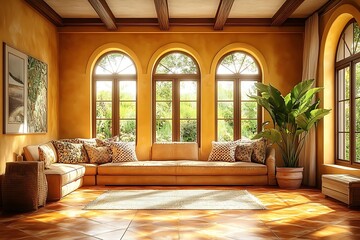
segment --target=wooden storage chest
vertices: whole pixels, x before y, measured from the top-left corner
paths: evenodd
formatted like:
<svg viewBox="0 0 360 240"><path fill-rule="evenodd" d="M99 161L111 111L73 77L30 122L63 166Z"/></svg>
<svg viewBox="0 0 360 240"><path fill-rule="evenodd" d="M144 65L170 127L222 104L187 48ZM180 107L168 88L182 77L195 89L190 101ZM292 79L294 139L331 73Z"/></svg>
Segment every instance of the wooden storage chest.
<svg viewBox="0 0 360 240"><path fill-rule="evenodd" d="M346 203L350 207L360 206L360 177L355 176L347 174L323 174L322 177L322 193L325 195Z"/></svg>

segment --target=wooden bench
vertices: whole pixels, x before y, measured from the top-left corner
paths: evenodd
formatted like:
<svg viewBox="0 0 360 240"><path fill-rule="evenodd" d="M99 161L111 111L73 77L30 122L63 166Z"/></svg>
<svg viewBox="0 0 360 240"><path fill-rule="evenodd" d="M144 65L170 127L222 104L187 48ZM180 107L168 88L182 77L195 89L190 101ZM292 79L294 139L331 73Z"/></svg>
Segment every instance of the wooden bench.
<svg viewBox="0 0 360 240"><path fill-rule="evenodd" d="M328 196L338 200L345 203L350 207L360 206L360 177L352 175L346 174L323 174L322 177L322 193L326 196Z"/></svg>

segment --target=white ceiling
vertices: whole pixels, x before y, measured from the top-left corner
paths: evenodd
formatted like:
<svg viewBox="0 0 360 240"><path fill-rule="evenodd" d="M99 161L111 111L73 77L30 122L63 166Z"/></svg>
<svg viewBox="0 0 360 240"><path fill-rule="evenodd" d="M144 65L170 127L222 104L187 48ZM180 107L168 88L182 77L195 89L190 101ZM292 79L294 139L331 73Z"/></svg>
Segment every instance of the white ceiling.
<svg viewBox="0 0 360 240"><path fill-rule="evenodd" d="M154 1L152 0L106 0L106 1L110 8L116 18L157 18L157 16Z"/></svg>
<svg viewBox="0 0 360 240"><path fill-rule="evenodd" d="M296 18L305 18L309 17L311 13L318 9L325 4L329 0L305 0L295 11L291 16L291 17Z"/></svg>
<svg viewBox="0 0 360 240"><path fill-rule="evenodd" d="M98 15L89 3L88 0L45 0L45 2L63 18L98 18Z"/></svg>
<svg viewBox="0 0 360 240"><path fill-rule="evenodd" d="M172 18L213 18L215 17L220 0L181 0L182 1L176 0L168 0L169 17Z"/></svg>
<svg viewBox="0 0 360 240"><path fill-rule="evenodd" d="M285 1L286 0L251 0L253 1L245 0L235 0L229 15L229 18L269 18L273 17L273 16L282 5Z"/></svg>
<svg viewBox="0 0 360 240"><path fill-rule="evenodd" d="M221 0L168 0L169 18L214 18L216 14L220 1ZM229 15L229 18L271 18L286 0L235 0ZM157 18L154 2L154 0L105 0L116 18ZM89 0L43 0L63 18L98 18L98 16L88 1ZM305 0L295 12L290 16L294 18L305 18L309 16L323 5L330 0Z"/></svg>

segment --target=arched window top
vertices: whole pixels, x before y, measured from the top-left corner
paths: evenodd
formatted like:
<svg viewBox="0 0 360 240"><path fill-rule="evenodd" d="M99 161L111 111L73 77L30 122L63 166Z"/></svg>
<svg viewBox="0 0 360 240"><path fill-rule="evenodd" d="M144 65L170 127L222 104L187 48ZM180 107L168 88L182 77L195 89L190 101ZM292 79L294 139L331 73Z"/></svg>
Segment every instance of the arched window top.
<svg viewBox="0 0 360 240"><path fill-rule="evenodd" d="M105 55L98 61L95 67L95 74L97 75L101 75L106 74L104 75L117 74L121 75L128 74L136 74L136 69L133 61L126 55L120 52L113 52Z"/></svg>
<svg viewBox="0 0 360 240"><path fill-rule="evenodd" d="M217 70L217 74L221 75L236 74L259 74L259 70L258 65L252 56L249 55L243 52L232 52L224 57L218 66Z"/></svg>
<svg viewBox="0 0 360 240"><path fill-rule="evenodd" d="M339 61L345 59L354 55L360 52L360 28L358 24L355 20L356 19L351 19L353 20L350 20L347 26L344 30L340 38L338 45L336 61Z"/></svg>
<svg viewBox="0 0 360 240"><path fill-rule="evenodd" d="M186 54L178 52L173 52L168 54L161 58L156 67L155 74L197 74L198 72L198 68L193 58L192 58Z"/></svg>

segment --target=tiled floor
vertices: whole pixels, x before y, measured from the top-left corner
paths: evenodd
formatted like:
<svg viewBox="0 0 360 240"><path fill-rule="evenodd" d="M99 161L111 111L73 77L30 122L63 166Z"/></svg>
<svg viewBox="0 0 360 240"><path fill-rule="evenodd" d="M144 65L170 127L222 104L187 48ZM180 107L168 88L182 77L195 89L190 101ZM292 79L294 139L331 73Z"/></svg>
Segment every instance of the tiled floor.
<svg viewBox="0 0 360 240"><path fill-rule="evenodd" d="M214 239L288 239L292 238L305 239L360 239L360 211L356 209L348 209L346 205L332 199L324 197L318 189L304 189L287 191L272 187L106 187L96 186L94 187L84 187L70 194L60 201L51 203L35 212L13 215L0 215L0 239L121 239L183 239L187 240ZM145 210L82 210L86 204L108 189L145 189L245 189L259 198L269 210Z"/></svg>

